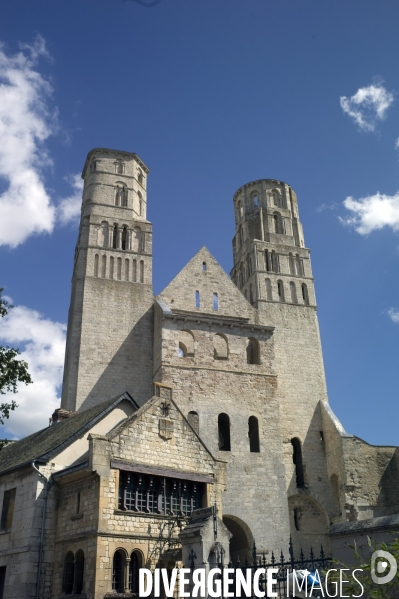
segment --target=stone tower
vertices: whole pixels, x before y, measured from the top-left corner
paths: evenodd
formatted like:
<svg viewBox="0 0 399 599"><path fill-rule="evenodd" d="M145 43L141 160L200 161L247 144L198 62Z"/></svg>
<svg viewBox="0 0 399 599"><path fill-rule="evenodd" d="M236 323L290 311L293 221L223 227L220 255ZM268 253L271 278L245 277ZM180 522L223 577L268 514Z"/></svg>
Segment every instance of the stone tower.
<svg viewBox="0 0 399 599"><path fill-rule="evenodd" d="M69 317L61 408L72 410L84 409L127 390L140 404L152 395L153 298L152 285L152 225L146 220L147 200L147 177L149 170L135 153L96 148L88 154L82 174L84 181L81 222L75 256Z"/></svg>
<svg viewBox="0 0 399 599"><path fill-rule="evenodd" d="M331 490L328 478L321 411L320 405L327 401L324 369L317 316L317 310L310 259L310 250L305 247L303 231L299 218L296 194L290 186L280 181L263 179L243 185L234 195L236 231L233 241L234 266L231 273L232 279L248 300L258 310L260 322L275 326L274 340L278 379L278 392L285 459L286 481L292 536L306 546L311 540L315 511L319 511L318 533L324 527L327 532L328 521L325 514L332 514ZM302 467L298 478L298 462Z"/></svg>

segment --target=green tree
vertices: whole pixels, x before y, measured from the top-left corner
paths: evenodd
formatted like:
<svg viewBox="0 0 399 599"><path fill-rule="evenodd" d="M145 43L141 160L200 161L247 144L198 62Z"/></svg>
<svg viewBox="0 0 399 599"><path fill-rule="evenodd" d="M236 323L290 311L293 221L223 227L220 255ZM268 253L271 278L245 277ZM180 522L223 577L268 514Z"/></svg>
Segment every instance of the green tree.
<svg viewBox="0 0 399 599"><path fill-rule="evenodd" d="M9 392L17 393L17 383L22 382L27 385L33 382L28 371L28 365L25 361L16 359L20 353L18 349L0 346L0 394L5 394ZM16 401L12 400L10 403L4 402L0 404L0 424L4 424L5 419L8 419L11 411L18 407ZM0 317L4 318L13 307L2 298L2 294L3 288L0 288Z"/></svg>

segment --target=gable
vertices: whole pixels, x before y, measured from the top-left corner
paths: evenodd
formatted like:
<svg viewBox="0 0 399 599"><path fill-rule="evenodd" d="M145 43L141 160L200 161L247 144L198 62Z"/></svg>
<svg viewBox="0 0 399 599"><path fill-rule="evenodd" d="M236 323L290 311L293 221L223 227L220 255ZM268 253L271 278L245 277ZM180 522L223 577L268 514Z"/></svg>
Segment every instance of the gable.
<svg viewBox="0 0 399 599"><path fill-rule="evenodd" d="M190 261L161 293L157 298L165 303L173 312L181 310L216 315L220 315L248 319L252 322L256 322L257 311L252 307L212 255L204 246Z"/></svg>
<svg viewBox="0 0 399 599"><path fill-rule="evenodd" d="M156 468L175 476L177 471L213 477L218 469L220 460L215 459L174 402L171 398L171 388L157 384L157 390L161 394L151 399L140 409L108 436L111 443L111 460L138 467L143 464L148 468Z"/></svg>

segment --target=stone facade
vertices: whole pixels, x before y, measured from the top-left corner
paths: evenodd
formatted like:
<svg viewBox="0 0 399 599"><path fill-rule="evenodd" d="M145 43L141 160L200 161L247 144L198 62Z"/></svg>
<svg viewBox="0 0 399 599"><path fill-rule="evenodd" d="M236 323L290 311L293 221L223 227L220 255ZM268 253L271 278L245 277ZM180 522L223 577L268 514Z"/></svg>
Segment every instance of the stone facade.
<svg viewBox="0 0 399 599"><path fill-rule="evenodd" d="M265 178L242 186L233 197L236 225L233 243L234 264L230 279L206 248L200 250L156 299L152 291L152 227L147 218L147 168L136 154L103 149L90 151L83 172L84 185L81 222L74 263L61 412L57 410L51 428L10 446L0 454L0 500L4 501L0 537L0 584L4 583L3 597L58 597L71 594L94 599L136 594L138 568L187 566L192 548L207 569L222 556L243 562L251 556L254 540L259 553L286 552L291 536L295 552L321 548L345 559L349 542L373 532L381 539L388 527L399 529L399 456L397 447L374 447L344 431L328 404L312 271L294 192L286 183Z"/></svg>

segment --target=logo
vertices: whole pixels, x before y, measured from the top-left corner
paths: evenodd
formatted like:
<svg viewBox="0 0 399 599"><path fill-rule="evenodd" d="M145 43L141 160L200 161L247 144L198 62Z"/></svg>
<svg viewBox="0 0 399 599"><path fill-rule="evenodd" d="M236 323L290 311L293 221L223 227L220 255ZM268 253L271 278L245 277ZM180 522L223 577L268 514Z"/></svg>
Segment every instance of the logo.
<svg viewBox="0 0 399 599"><path fill-rule="evenodd" d="M389 583L395 576L397 572L397 564L396 560L392 554L386 551L378 550L372 554L371 563L371 575L373 582L380 585Z"/></svg>

